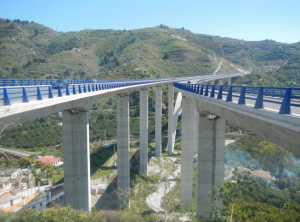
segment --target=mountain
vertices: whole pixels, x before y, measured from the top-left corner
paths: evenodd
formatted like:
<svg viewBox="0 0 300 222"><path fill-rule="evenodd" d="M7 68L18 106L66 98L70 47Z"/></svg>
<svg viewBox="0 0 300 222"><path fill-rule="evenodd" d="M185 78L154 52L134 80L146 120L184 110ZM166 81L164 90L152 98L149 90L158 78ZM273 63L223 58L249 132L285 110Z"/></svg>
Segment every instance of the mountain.
<svg viewBox="0 0 300 222"><path fill-rule="evenodd" d="M248 72L257 71L263 72L290 82L300 82L299 72L300 54L300 43L294 44L283 44L271 40L257 41L246 41L201 34L196 34L184 29L171 29L163 25L157 27L134 30L85 30L78 32L70 32L64 33L58 32L37 23L17 20L12 21L0 19L0 78L66 78L87 79L100 78L104 79L129 78L146 78L195 75L202 74L212 74L222 61L221 68L218 73Z"/></svg>

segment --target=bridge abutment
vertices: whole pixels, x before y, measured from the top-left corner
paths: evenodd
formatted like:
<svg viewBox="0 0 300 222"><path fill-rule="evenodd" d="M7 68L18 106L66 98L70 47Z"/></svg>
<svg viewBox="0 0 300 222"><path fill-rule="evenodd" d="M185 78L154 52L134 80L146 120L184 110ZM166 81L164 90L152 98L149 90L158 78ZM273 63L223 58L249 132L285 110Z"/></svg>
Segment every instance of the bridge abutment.
<svg viewBox="0 0 300 222"><path fill-rule="evenodd" d="M210 214L213 210L213 205L216 205L221 208L222 206L222 201L214 201L213 194L213 187L221 184L224 177L224 164L225 142L225 119L221 118L215 118L208 119L207 116L200 116L199 121L199 139L198 156L197 179L197 203L196 210L197 216L205 219L209 218Z"/></svg>
<svg viewBox="0 0 300 222"><path fill-rule="evenodd" d="M89 141L89 130L88 113L87 111L81 112L63 111L62 122L63 120L63 141L64 163L64 177L65 193L65 200L66 204L71 204L69 205L74 209L91 211L90 186L90 164Z"/></svg>
<svg viewBox="0 0 300 222"><path fill-rule="evenodd" d="M148 90L146 89L141 89L140 92L140 162L139 166L140 168L140 172L143 174L147 175L148 169Z"/></svg>
<svg viewBox="0 0 300 222"><path fill-rule="evenodd" d="M180 200L182 205L192 205L193 187L193 158L194 136L194 115L195 107L193 103L190 98L183 96L182 101L182 121L181 144L181 183Z"/></svg>
<svg viewBox="0 0 300 222"><path fill-rule="evenodd" d="M129 117L129 98L128 94L121 94L117 96L117 177L118 199L118 207L123 209L126 208L130 208L130 201L127 195L129 191L130 187L130 169L129 146Z"/></svg>
<svg viewBox="0 0 300 222"><path fill-rule="evenodd" d="M156 88L156 92L155 109L155 156L157 157L161 157L162 153L162 88L161 86L157 86Z"/></svg>

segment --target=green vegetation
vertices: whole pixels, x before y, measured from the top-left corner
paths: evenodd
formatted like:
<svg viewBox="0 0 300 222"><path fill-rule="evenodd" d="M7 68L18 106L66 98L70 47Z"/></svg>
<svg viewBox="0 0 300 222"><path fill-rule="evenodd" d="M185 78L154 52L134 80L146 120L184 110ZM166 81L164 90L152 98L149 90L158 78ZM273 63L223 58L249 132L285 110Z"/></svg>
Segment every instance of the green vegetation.
<svg viewBox="0 0 300 222"><path fill-rule="evenodd" d="M184 29L172 29L164 25L156 27L129 31L111 30L86 30L78 32L58 33L37 23L25 21L0 19L0 78L40 78L95 79L148 78L212 74L217 66L217 61L222 60L222 66L219 73L229 73L236 72L235 65L247 71L254 70L253 74L240 78L234 83L238 85L243 84L261 86L300 86L300 44L284 44L268 40L251 42L214 36L196 34ZM237 195L234 202L234 210L232 216L237 221L299 221L300 199L298 192L300 188L299 169L300 164L295 156L281 148L227 122L226 131L232 133L243 133L250 135L227 147L225 163L231 167L244 166L254 169L262 168L278 175L278 166L282 165L292 176L284 175L282 179L275 181L270 187L257 181L247 180L240 190L243 196ZM138 174L138 164L134 160L137 156L136 149L132 149L130 153L132 164L131 176L132 186L148 192L131 193L131 209L123 211L94 211L90 214L65 208L57 210L48 209L40 212L26 210L16 214L0 214L0 221L102 221L152 221L158 219L144 202L146 194L153 190L157 181L157 177L144 177ZM0 137L0 142L2 146L55 155L63 157L63 152L61 119L56 114L26 123L8 126ZM101 100L91 108L89 117L90 131L90 142L104 144L105 135L109 139L116 137L116 97L110 97ZM113 147L107 148L97 145L91 151L91 179L108 177L113 171ZM139 91L134 91L130 97L130 133L135 136L139 136ZM15 167L33 165L32 159L10 159L0 152L0 163L2 167ZM55 183L63 182L63 168L55 169L36 162L35 167L47 170L47 177ZM155 96L155 89L149 88L149 134L154 134ZM163 86L163 134L167 133L167 87ZM168 195L169 200L179 199L179 183ZM267 66L279 66L271 72L254 71ZM178 202L173 201L172 210L184 211ZM175 144L175 151L180 151L181 145L179 136ZM233 202L225 200L225 209L231 209ZM35 180L41 180L44 175L36 173ZM140 144L136 140L131 147L138 148ZM235 185L227 182L225 188L235 187ZM163 148L167 145L167 139L163 139ZM188 41L180 40L174 36L180 36ZM168 155L165 149L163 155ZM110 188L115 185L115 180ZM56 145L60 145L57 150Z"/></svg>

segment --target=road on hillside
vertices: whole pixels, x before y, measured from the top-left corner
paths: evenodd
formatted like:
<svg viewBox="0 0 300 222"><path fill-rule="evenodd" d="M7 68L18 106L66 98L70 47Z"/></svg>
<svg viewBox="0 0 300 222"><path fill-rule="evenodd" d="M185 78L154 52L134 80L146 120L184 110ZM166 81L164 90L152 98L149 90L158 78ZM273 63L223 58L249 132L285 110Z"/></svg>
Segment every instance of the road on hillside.
<svg viewBox="0 0 300 222"><path fill-rule="evenodd" d="M21 151L13 150L8 148L4 148L0 147L0 152L4 152L10 154L23 157L28 157L32 154L30 153Z"/></svg>

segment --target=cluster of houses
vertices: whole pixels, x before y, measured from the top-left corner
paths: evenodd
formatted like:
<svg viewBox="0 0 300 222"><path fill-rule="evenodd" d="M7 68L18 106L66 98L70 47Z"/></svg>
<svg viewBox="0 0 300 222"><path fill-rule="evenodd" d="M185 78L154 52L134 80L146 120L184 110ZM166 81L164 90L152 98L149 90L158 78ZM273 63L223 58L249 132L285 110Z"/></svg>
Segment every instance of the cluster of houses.
<svg viewBox="0 0 300 222"><path fill-rule="evenodd" d="M53 186L49 185L36 187L29 189L20 191L15 193L13 192L0 192L0 210L4 212L16 212L20 210L28 208L37 209L43 209L47 206L54 203L62 200L64 195L64 184L58 184L60 185Z"/></svg>
<svg viewBox="0 0 300 222"><path fill-rule="evenodd" d="M55 186L48 185L44 186L40 186L31 188L28 188L29 184L25 183L22 183L22 181L30 181L31 175L31 170L25 169L16 168L14 169L4 169L0 170L0 210L6 212L10 211L15 212L25 208L42 209L56 201L60 202L64 200L64 184L60 184ZM44 164L47 163L52 165L55 167L59 166L63 164L63 162L61 162L59 157L57 158L53 156L45 156L37 159Z"/></svg>
<svg viewBox="0 0 300 222"><path fill-rule="evenodd" d="M171 36L176 39L182 41L186 41L188 40L179 36L176 36L172 34Z"/></svg>
<svg viewBox="0 0 300 222"><path fill-rule="evenodd" d="M260 181L263 181L269 183L273 182L275 179L275 177L271 175L272 174L268 171L263 171L262 169L260 170L250 170L249 168L243 167L237 167L238 171L240 172L249 171L250 173L250 177L254 179L256 179Z"/></svg>

